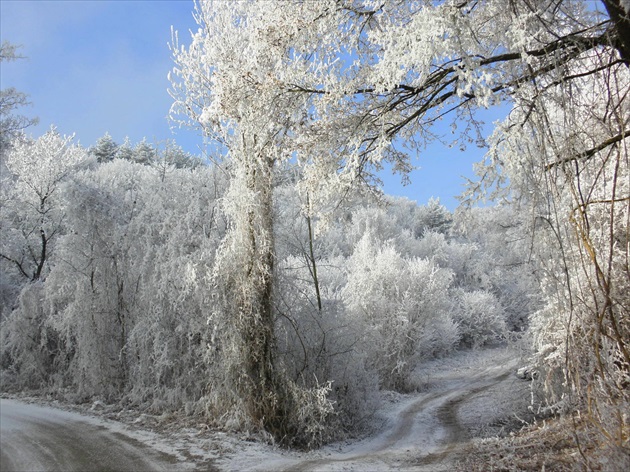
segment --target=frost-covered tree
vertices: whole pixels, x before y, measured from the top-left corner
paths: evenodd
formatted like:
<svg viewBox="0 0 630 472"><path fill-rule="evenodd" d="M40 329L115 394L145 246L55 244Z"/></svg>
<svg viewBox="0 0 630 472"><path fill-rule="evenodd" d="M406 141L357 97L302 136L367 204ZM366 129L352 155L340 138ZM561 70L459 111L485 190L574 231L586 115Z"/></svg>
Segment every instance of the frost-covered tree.
<svg viewBox="0 0 630 472"><path fill-rule="evenodd" d="M15 141L7 157L6 165L11 174L3 179L1 215L2 233L0 252L0 257L25 278L32 281L42 278L45 274L46 264L52 252L54 240L62 230L63 210L59 200L60 187L62 183L86 158L86 150L72 143L73 136L61 136L54 127L36 140L24 137Z"/></svg>
<svg viewBox="0 0 630 472"><path fill-rule="evenodd" d="M145 137L139 143L137 143L133 150L133 160L138 163L146 165L150 165L156 158L157 152L155 147L148 142Z"/></svg>
<svg viewBox="0 0 630 472"><path fill-rule="evenodd" d="M516 89L512 111L490 139L491 148L484 166L480 166L481 184L487 188L499 184L497 195L516 200L529 215L531 250L536 259L546 306L535 314L532 320L539 374L537 385L546 392L549 403L555 409L580 412L589 426L589 434L606 446L597 448L596 453L617 465L629 462L630 452L625 438L630 428L626 412L630 403L627 386L630 375L630 360L628 323L630 274L628 270L628 237L630 204L628 139L630 132L628 93L630 82L628 47L629 11L627 2L604 1L609 18L599 16L592 10L576 11L572 19L582 18L582 34L594 39L604 28L603 42L594 47L577 49L561 69L555 69ZM510 182L508 190L500 188L506 176Z"/></svg>
<svg viewBox="0 0 630 472"><path fill-rule="evenodd" d="M48 378L54 357L51 353L58 351L58 338L44 327L45 313L42 304L42 283L49 271L57 240L65 230L65 211L61 195L63 182L82 165L87 156L86 150L72 143L72 136L62 136L53 128L36 140L22 136L14 142L8 153L6 163L11 174L3 175L0 197L0 270L2 274L2 294L0 311L2 324L2 368L8 367L18 374L22 385L34 386ZM17 293L20 293L17 305L15 301Z"/></svg>
<svg viewBox="0 0 630 472"><path fill-rule="evenodd" d="M426 205L419 210L423 213L419 217L424 225L424 231L428 230L438 232L444 234L448 232L452 221L452 216L448 210L444 206L440 204L439 198L431 198Z"/></svg>
<svg viewBox="0 0 630 472"><path fill-rule="evenodd" d="M547 305L532 320L541 383L548 395L547 399L557 408L586 410L585 416L597 434L616 439L626 435L630 427L624 414L630 402L626 387L630 374L629 330L628 326L630 274L628 270L628 236L630 205L630 166L628 149L630 126L627 90L630 86L630 76L627 64L621 63L615 52L604 48L581 54L567 70L572 80L559 81L552 78L535 84L519 98L513 112L494 134L489 166L482 169L484 177L495 183L500 177L494 172L498 167L511 180L510 190L533 217L531 244L537 260ZM614 454L615 460L628 460L630 452L622 440L611 440L606 455Z"/></svg>
<svg viewBox="0 0 630 472"><path fill-rule="evenodd" d="M99 138L94 146L89 149L90 154L96 157L97 162L102 163L111 161L115 158L119 150L119 146L107 132L105 135Z"/></svg>
<svg viewBox="0 0 630 472"><path fill-rule="evenodd" d="M172 140L166 140L162 154L159 158L168 164L177 168L189 168L193 169L201 165L202 165L201 159L185 151Z"/></svg>
<svg viewBox="0 0 630 472"><path fill-rule="evenodd" d="M13 140L26 128L37 123L37 119L30 118L15 113L17 109L30 104L26 95L12 87L0 90L0 156L2 156ZM18 47L4 40L0 46L0 63L12 61L23 58L16 53Z"/></svg>
<svg viewBox="0 0 630 472"><path fill-rule="evenodd" d="M296 166L287 166L279 180L283 183L274 189L274 202L276 273L274 291L274 307L278 345L278 362L289 377L303 387L314 388L318 387L318 379L333 382L329 397L335 406L335 415L327 431L332 437L340 431L355 431L364 425L368 413L377 409L378 373L367 364L366 352L363 348L363 320L349 318L342 297L343 289L347 282L345 247L352 247L347 226L342 223L345 219L343 214L338 224L329 225L327 231L315 237L316 220L304 209L309 199L301 196L295 187Z"/></svg>
<svg viewBox="0 0 630 472"><path fill-rule="evenodd" d="M510 330L521 332L528 326L529 315L541 308L540 279L536 276L538 255L533 251L533 241L531 233L531 217L524 209L514 205L497 205L490 207L463 208L455 212L454 223L451 233L452 238L446 251L449 266L456 274L454 285L458 288L467 292L486 291L499 298L505 314L505 320Z"/></svg>
<svg viewBox="0 0 630 472"><path fill-rule="evenodd" d="M125 137L123 142L118 148L115 157L119 159L125 159L123 160L133 161L134 157L134 150L129 138L130 137Z"/></svg>
<svg viewBox="0 0 630 472"><path fill-rule="evenodd" d="M301 119L294 111L300 105L295 97L278 93L272 76L266 75L287 52L290 43L277 40L273 29L290 25L269 21L272 15L255 3L200 3L196 18L201 27L187 50L175 44L173 49L176 66L173 83L174 111L182 111L208 135L225 147L229 158L230 186L224 200L224 210L231 224L217 257L215 280L219 286L220 302L213 316L234 328L217 339L217 347L224 355L226 371L224 405L217 406L244 415L243 420L265 428L281 441L311 442L320 422L331 409L324 397L326 389L302 392L281 373L275 361L275 333L273 305L274 244L273 209L273 182L275 165L291 157L284 144L289 137L287 125ZM280 4L266 4L281 13ZM305 408L312 408L311 413L305 414ZM254 100L259 106L249 107Z"/></svg>
<svg viewBox="0 0 630 472"><path fill-rule="evenodd" d="M432 137L430 125L452 111L452 116L470 117L475 108L489 106L511 97L520 89L538 78L559 73L582 52L608 46L623 52L623 16L618 23L606 22L583 1L565 0L539 2L513 1L507 9L503 0L482 1L410 2L387 1L331 2L285 2L272 6L266 2L235 4L201 2L198 7L198 18L215 23L228 12L235 19L233 29L244 39L251 33L242 60L235 62L222 78L242 81L237 93L218 84L213 61L201 61L183 72L174 92L179 96L188 88L191 92L176 106L202 120L219 111L200 90L205 88L242 106L237 113L271 107L277 110L283 107L283 100L268 101L245 90L273 90L272 97L298 97L299 108L287 114L292 137L283 144L287 152L296 154L301 162L310 164L304 174L306 182L319 189L322 199L346 183L370 179L369 165L389 159L397 170L408 169L408 156L396 146L403 139L409 147L420 149ZM203 27L193 41L198 46L211 39L213 31ZM477 137L474 122L465 132ZM260 56L273 57L273 61L261 62Z"/></svg>
<svg viewBox="0 0 630 472"><path fill-rule="evenodd" d="M167 140L164 144L163 149L156 145L154 158L151 164L158 172L163 181L170 170L178 168L195 168L201 165L201 160L186 152L172 140Z"/></svg>
<svg viewBox="0 0 630 472"><path fill-rule="evenodd" d="M74 229L61 238L58 245L58 260L46 281L45 304L50 313L46 324L57 332L65 344L67 363L59 373L63 381L60 386L71 385L82 398L97 395L114 400L124 396L139 404L150 404L154 408L180 408L189 403L194 411L201 410L208 380L216 364L205 348L213 333L207 329L206 318L211 307L212 294L204 282L212 270L214 254L224 230L217 215L217 199L224 191L225 184L221 176L210 169L201 168L196 171L174 169L165 181L152 167L119 159L77 174L65 188L66 224Z"/></svg>

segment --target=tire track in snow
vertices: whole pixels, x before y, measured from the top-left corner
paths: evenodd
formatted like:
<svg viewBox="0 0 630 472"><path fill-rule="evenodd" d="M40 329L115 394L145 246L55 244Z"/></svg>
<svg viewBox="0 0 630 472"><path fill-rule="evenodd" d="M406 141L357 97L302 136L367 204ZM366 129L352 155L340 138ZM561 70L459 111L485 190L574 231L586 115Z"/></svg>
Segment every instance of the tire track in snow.
<svg viewBox="0 0 630 472"><path fill-rule="evenodd" d="M335 453L325 458L308 460L291 466L283 470L290 472L353 470L385 470L403 468L407 470L436 470L437 466L446 466L462 445L470 439L467 430L457 420L457 411L466 400L488 389L509 378L514 367L514 362L510 362L500 368L491 367L474 374L476 381L459 380L433 392L422 395L414 400L396 415L396 420L390 428L374 438L351 447L344 452Z"/></svg>
<svg viewBox="0 0 630 472"><path fill-rule="evenodd" d="M459 395L454 399L447 402L437 410L437 416L440 422L448 430L448 438L441 451L429 454L422 457L413 462L415 466L445 463L446 459L457 454L458 450L471 439L467 428L462 426L457 417L457 413L461 405L471 397L483 392L487 390L510 377L511 373L509 370L493 379L492 383L476 388Z"/></svg>

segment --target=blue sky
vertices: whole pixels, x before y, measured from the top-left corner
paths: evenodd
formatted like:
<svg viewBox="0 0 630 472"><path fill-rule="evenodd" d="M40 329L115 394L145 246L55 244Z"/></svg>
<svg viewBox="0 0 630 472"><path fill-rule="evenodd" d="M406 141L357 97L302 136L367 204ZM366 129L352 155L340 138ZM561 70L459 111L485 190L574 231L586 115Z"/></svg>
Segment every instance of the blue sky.
<svg viewBox="0 0 630 472"><path fill-rule="evenodd" d="M189 30L198 28L192 16L193 0L134 1L126 0L35 0L0 0L0 38L22 46L20 53L28 59L2 64L0 77L2 88L13 86L29 95L32 106L21 111L24 115L40 117L40 124L28 130L35 136L42 135L53 123L63 135L75 133L81 144L90 146L107 131L119 144L128 135L133 143L145 137L152 143L172 139L191 153L200 154L202 140L198 132L191 130L172 130L167 115L172 101L167 92L169 85L167 74L173 65L168 47L171 37L171 26L180 32L180 43L186 44ZM473 177L472 164L480 159L484 152L471 144L464 152L439 145L428 147L414 162L418 169L411 174L411 185L402 186L398 177L385 172L382 176L385 193L405 196L422 204L437 196L450 210L458 206L454 196L462 192L463 176ZM501 116L495 113L486 113L488 124Z"/></svg>

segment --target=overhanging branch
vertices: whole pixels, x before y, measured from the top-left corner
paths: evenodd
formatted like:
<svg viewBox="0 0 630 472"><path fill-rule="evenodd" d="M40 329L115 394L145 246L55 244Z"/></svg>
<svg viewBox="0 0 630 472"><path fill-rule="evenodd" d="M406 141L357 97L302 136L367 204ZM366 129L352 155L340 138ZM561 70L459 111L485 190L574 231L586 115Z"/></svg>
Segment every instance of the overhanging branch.
<svg viewBox="0 0 630 472"><path fill-rule="evenodd" d="M584 151L573 156L567 157L546 165L544 170L548 171L555 167L571 162L590 158L598 152L608 147L617 143L630 136L630 129L627 129L617 135L610 138L604 141L598 145L586 151Z"/></svg>

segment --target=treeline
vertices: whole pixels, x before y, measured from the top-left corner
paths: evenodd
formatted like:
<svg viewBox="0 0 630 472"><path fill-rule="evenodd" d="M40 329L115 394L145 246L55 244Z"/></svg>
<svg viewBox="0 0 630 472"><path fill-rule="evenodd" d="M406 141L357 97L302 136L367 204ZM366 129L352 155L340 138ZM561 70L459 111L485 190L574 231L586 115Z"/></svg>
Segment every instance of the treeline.
<svg viewBox="0 0 630 472"><path fill-rule="evenodd" d="M185 151L172 140L167 140L163 143L159 144L153 144L148 142L145 138L139 142L133 145L128 137L125 138L122 144L116 143L109 133L98 139L94 146L90 147L88 150L89 155L95 157L98 163L110 162L116 159L122 159L146 165L161 166L172 166L176 168L195 168L201 166L203 163L202 159Z"/></svg>

